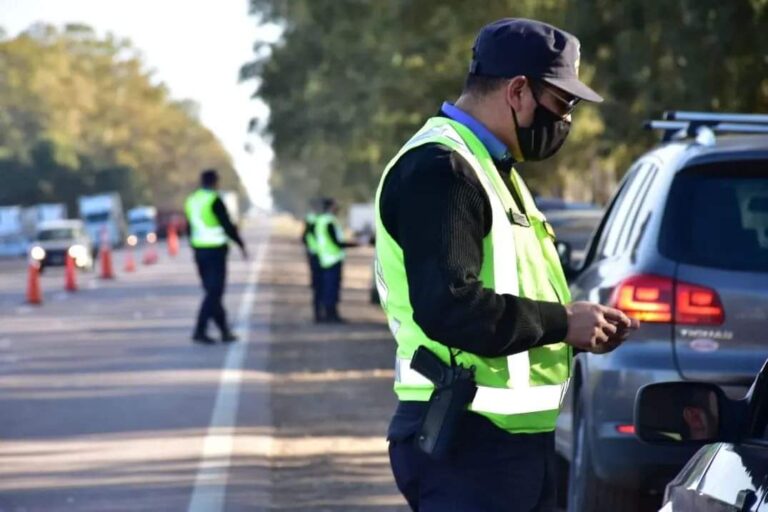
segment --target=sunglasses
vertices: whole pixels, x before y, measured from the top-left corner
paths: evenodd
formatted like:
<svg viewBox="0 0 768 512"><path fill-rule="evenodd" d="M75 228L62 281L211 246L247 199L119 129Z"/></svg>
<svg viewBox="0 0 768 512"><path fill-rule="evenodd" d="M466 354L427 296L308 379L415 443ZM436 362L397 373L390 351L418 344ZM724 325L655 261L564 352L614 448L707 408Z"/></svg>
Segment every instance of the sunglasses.
<svg viewBox="0 0 768 512"><path fill-rule="evenodd" d="M536 80L532 80L531 83L534 84L534 89L537 89L539 93L545 91L556 99L562 106L562 107L558 113L565 117L571 114L582 98L574 97L568 99L560 94L557 89L541 81Z"/></svg>

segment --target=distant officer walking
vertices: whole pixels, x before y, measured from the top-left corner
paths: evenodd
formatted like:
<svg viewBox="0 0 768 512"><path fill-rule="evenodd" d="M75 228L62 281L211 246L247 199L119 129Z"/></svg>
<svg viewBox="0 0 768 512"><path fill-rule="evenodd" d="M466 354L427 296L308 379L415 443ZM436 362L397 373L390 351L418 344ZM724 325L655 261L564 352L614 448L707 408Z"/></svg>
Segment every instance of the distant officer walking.
<svg viewBox="0 0 768 512"><path fill-rule="evenodd" d="M320 301L320 285L321 271L318 258L318 252L317 239L315 233L315 225L318 216L314 211L310 211L305 218L305 226L302 238L302 242L305 247L308 265L310 272L314 321L319 323L322 318L322 307Z"/></svg>
<svg viewBox="0 0 768 512"><path fill-rule="evenodd" d="M188 222L190 243L194 251L195 260L205 293L199 312L192 340L197 343L214 345L215 341L207 335L207 325L211 318L221 332L221 341L232 342L238 339L230 330L222 301L225 289L227 256L229 239L238 244L244 258L247 258L247 250L236 228L232 223L226 208L217 191L219 180L219 176L216 170L211 169L202 171L200 181L201 187L188 197L185 204L185 210Z"/></svg>
<svg viewBox="0 0 768 512"><path fill-rule="evenodd" d="M455 104L447 103L409 140L385 168L376 199L376 281L389 326L397 342L395 390L400 402L389 428L390 458L396 483L414 511L522 512L555 510L554 427L570 376L574 349L603 353L617 348L639 324L620 311L589 302L572 302L554 242L554 233L513 164L546 159L558 151L569 133L572 112L579 100L602 101L601 97L578 79L579 43L574 36L542 22L520 19L502 19L483 28L475 41L470 70L461 95ZM443 382L438 379L454 374L459 377ZM439 370L453 366L454 372Z"/></svg>
<svg viewBox="0 0 768 512"><path fill-rule="evenodd" d="M358 244L344 242L342 228L337 218L338 206L334 199L324 199L322 206L323 212L316 218L314 231L317 244L317 251L320 274L319 289L320 301L319 322L338 323L344 322L338 312L338 303L340 299L340 293L342 277L343 263L346 257L344 249Z"/></svg>

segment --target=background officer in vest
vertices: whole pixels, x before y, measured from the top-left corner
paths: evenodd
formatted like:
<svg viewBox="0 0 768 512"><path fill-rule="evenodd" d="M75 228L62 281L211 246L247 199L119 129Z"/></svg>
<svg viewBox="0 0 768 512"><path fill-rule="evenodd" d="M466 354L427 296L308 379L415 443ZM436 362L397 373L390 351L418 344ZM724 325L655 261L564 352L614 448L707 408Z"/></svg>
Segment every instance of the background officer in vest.
<svg viewBox="0 0 768 512"><path fill-rule="evenodd" d="M226 208L217 191L219 180L217 170L209 169L201 173L201 187L187 198L185 208L189 228L189 240L194 252L195 260L205 293L199 312L192 340L197 343L212 344L216 342L207 335L208 320L212 319L221 332L222 342L231 342L237 340L236 336L232 333L227 322L226 314L222 301L225 289L226 275L226 265L229 238L239 246L244 258L247 258L247 250L236 228L231 221Z"/></svg>
<svg viewBox="0 0 768 512"><path fill-rule="evenodd" d="M357 244L344 241L342 228L337 218L338 206L334 199L328 198L322 200L322 212L315 220L315 235L320 273L320 305L319 322L339 323L343 321L338 312L338 303L340 299L340 294L343 262L345 258L345 248L358 246Z"/></svg>
<svg viewBox="0 0 768 512"><path fill-rule="evenodd" d="M322 317L322 309L320 301L320 268L317 250L317 240L315 234L315 225L318 215L313 209L305 216L305 226L302 238L302 242L305 247L309 271L310 271L310 284L312 291L313 313L315 323L320 322Z"/></svg>
<svg viewBox="0 0 768 512"><path fill-rule="evenodd" d="M547 24L523 19L503 19L484 27L475 41L470 68L462 94L455 104L444 103L438 113L410 140L386 168L377 193L376 279L380 297L398 346L395 389L400 401L389 428L390 459L397 484L414 511L460 510L473 512L555 510L555 491L554 425L570 374L574 350L602 353L617 348L639 324L618 310L586 302L570 303L570 296L553 241L553 233L512 164L547 159L559 149L568 135L573 109L580 100L599 102L602 98L578 79L579 43L575 37ZM455 437L442 461L427 454L424 416L435 386L409 366L418 346L424 346L448 365L453 362L475 368L476 394L460 417Z"/></svg>

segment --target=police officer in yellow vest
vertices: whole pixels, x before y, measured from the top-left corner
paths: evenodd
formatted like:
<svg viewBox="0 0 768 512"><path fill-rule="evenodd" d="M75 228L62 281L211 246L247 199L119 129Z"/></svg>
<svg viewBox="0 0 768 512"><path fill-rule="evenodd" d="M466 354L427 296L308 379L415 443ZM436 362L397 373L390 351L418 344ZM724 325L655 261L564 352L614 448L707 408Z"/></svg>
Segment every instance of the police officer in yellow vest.
<svg viewBox="0 0 768 512"><path fill-rule="evenodd" d="M305 226L302 238L302 242L305 248L309 271L310 271L310 284L312 291L312 296L314 321L317 323L323 320L323 310L320 301L320 282L321 272L318 255L318 245L315 233L315 224L318 218L318 214L313 211L309 211L305 217Z"/></svg>
<svg viewBox="0 0 768 512"><path fill-rule="evenodd" d="M580 100L599 102L602 98L578 79L579 43L574 36L547 24L525 19L502 19L484 27L476 39L465 87L455 104L447 103L408 141L386 167L377 192L376 282L388 323L397 343L395 390L400 402L389 428L390 459L397 485L414 511L432 512L449 510L483 512L555 510L554 424L569 380L574 349L601 353L616 349L639 324L618 310L586 302L572 302L553 241L554 234L513 164L546 159L558 151L569 133L572 111ZM433 376L410 366L426 348L444 368L464 368L474 384L453 396L467 396L451 425L437 423L447 416L449 394L435 389ZM436 448L448 429L453 433L449 443Z"/></svg>
<svg viewBox="0 0 768 512"><path fill-rule="evenodd" d="M201 187L188 197L185 204L185 210L188 222L190 243L194 251L195 260L205 293L199 311L196 325L192 338L194 342L204 344L215 344L214 340L207 335L207 323L212 319L221 332L221 338L224 343L236 341L236 336L230 331L222 301L225 289L228 243L230 239L239 246L244 257L247 258L247 250L236 228L231 221L226 208L217 191L219 180L218 171L210 169L201 172Z"/></svg>
<svg viewBox="0 0 768 512"><path fill-rule="evenodd" d="M314 231L317 248L318 261L320 269L319 290L319 322L338 323L344 322L338 311L338 304L340 297L343 263L346 256L344 249L350 247L354 247L358 244L344 241L341 226L337 218L338 206L335 200L331 198L325 198L322 203L322 213L316 218Z"/></svg>

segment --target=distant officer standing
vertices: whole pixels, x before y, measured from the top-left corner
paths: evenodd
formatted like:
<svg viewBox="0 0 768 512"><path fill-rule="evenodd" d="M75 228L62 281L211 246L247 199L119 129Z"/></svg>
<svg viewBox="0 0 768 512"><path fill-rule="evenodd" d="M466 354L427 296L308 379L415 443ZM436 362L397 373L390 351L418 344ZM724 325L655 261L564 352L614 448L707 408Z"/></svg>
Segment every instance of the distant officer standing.
<svg viewBox="0 0 768 512"><path fill-rule="evenodd" d="M344 320L339 316L338 309L342 277L343 263L346 257L344 249L358 244L344 242L342 228L337 218L338 206L334 199L324 199L322 206L323 212L316 218L314 231L317 244L317 251L320 270L320 307L319 322L340 323Z"/></svg>
<svg viewBox="0 0 768 512"><path fill-rule="evenodd" d="M219 176L216 170L210 169L202 172L200 180L201 187L188 197L185 204L185 210L188 222L190 244L194 250L195 260L205 293L199 312L192 340L197 343L206 344L215 344L214 340L207 335L208 320L212 319L221 332L221 340L226 343L238 340L227 323L226 312L222 303L226 280L226 267L229 239L238 244L245 259L248 253L236 227L232 223L226 208L218 193Z"/></svg>
<svg viewBox="0 0 768 512"><path fill-rule="evenodd" d="M603 353L617 348L638 325L619 310L585 302L572 302L554 243L554 233L514 166L515 162L543 160L555 154L567 138L575 105L581 100L601 101L600 96L578 80L579 42L574 36L547 24L523 19L502 19L483 28L475 41L470 70L461 95L455 104L447 103L411 138L385 168L376 198L376 278L381 300L397 345L395 390L400 402L389 428L390 458L396 483L414 511L530 512L554 511L556 487L553 431L570 375L574 349ZM462 380L443 382L438 378L455 373L462 365ZM412 368L425 358L431 363L418 372ZM455 372L441 371L440 367L453 367Z"/></svg>
<svg viewBox="0 0 768 512"><path fill-rule="evenodd" d="M313 312L315 323L320 322L322 317L322 307L320 301L320 283L321 271L318 258L318 252L317 241L315 233L315 225L318 216L314 211L310 211L305 218L305 226L302 238L302 242L305 247L310 275L312 292Z"/></svg>

